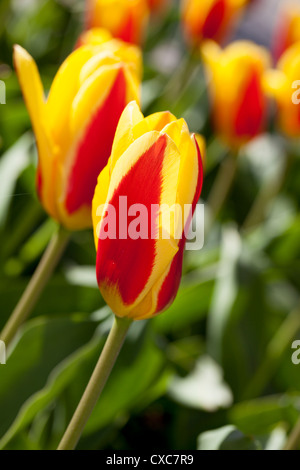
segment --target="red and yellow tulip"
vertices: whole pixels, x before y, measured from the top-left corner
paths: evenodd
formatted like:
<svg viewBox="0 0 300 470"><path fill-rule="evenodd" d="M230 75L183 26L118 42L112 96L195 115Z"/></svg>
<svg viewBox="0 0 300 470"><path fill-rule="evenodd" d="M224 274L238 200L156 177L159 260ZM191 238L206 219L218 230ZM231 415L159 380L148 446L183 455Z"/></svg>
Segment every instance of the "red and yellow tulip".
<svg viewBox="0 0 300 470"><path fill-rule="evenodd" d="M269 70L266 74L266 87L272 98L274 98L277 104L278 123L281 130L286 136L298 138L300 137L300 41L290 47L283 55L279 61L276 70Z"/></svg>
<svg viewBox="0 0 300 470"><path fill-rule="evenodd" d="M148 21L149 15L149 10L147 0L87 0L87 20L86 29L97 28L105 28L111 33L113 37L118 38L128 43L139 44L142 42Z"/></svg>
<svg viewBox="0 0 300 470"><path fill-rule="evenodd" d="M20 46L14 47L14 63L33 127L37 143L38 151L37 188L40 200L46 211L66 228L76 230L91 226L91 204L99 172L105 167L111 152L112 144L118 121L127 103L134 99L139 100L139 88L141 76L141 55L139 49L116 40L112 40L97 46L86 45L79 48L70 55L61 66L53 82L47 99L46 99L37 67L32 57Z"/></svg>
<svg viewBox="0 0 300 470"><path fill-rule="evenodd" d="M274 30L274 57L277 62L284 52L292 45L300 40L300 6L294 3L288 3L283 5L282 9L279 15L279 19L277 27Z"/></svg>
<svg viewBox="0 0 300 470"><path fill-rule="evenodd" d="M187 125L183 119L178 120L168 112L157 113L144 118L135 102L131 102L125 109L120 119L116 133L109 163L99 176L92 207L94 234L97 253L96 271L99 288L105 300L117 316L131 318L136 320L152 317L167 308L175 297L180 283L185 236L177 231L177 223L170 229L165 222L161 212L156 210L154 214L154 222L149 220L147 233L140 237L134 239L129 236L130 226L127 221L125 232L120 235L121 220L126 215L119 198L126 196L127 207L131 208L140 203L147 211L146 219L153 215L152 208L157 205L170 208L175 204L179 207L190 204L190 213L182 217L175 214L174 219L182 227L188 226L201 191L202 181L202 162L199 147L195 135L190 135ZM101 236L105 232L108 206L115 207L118 233L116 237ZM152 237L153 226L157 237ZM167 232L169 236L161 236Z"/></svg>
<svg viewBox="0 0 300 470"><path fill-rule="evenodd" d="M154 13L158 12L165 9L167 6L169 2L169 0L147 0L150 11Z"/></svg>
<svg viewBox="0 0 300 470"><path fill-rule="evenodd" d="M212 39L218 42L222 40L242 7L247 3L247 0L182 0L182 18L183 28L188 41L194 44L200 43L205 39Z"/></svg>
<svg viewBox="0 0 300 470"><path fill-rule="evenodd" d="M207 41L202 48L202 53L207 72L212 105L212 112L215 129L221 138L232 148L237 148L264 131L267 111L267 102L264 90L264 73L270 65L270 58L268 52L263 48L247 41L237 41L231 44L223 50L214 41Z"/></svg>

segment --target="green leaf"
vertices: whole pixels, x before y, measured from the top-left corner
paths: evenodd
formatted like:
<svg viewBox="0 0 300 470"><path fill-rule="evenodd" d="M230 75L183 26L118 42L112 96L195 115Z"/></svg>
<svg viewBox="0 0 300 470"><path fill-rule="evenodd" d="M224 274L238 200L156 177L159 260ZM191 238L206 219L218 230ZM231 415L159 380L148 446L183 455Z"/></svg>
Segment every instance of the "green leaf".
<svg viewBox="0 0 300 470"><path fill-rule="evenodd" d="M30 162L29 151L33 141L31 133L26 133L1 157L0 164L0 186L1 190L0 199L0 226L2 226L5 221L11 199L14 195L14 189L18 177L23 170Z"/></svg>
<svg viewBox="0 0 300 470"><path fill-rule="evenodd" d="M173 304L169 307L167 311L153 319L152 321L154 329L161 333L167 333L179 331L184 327L198 322L206 316L212 294L214 282L212 278L208 278L200 281L191 283L187 285L183 285L180 289Z"/></svg>
<svg viewBox="0 0 300 470"><path fill-rule="evenodd" d="M209 356L204 356L197 362L193 371L185 377L174 377L170 384L169 393L172 398L183 405L212 412L220 408L226 408L230 406L233 399L231 391L227 384L223 381L222 370Z"/></svg>
<svg viewBox="0 0 300 470"><path fill-rule="evenodd" d="M297 407L299 407L300 400L299 396L292 396L284 395L282 396L272 396L240 403L233 407L229 414L231 422L244 432L248 434L255 434L257 435L269 433L279 422L286 422L292 425L296 419L298 414Z"/></svg>
<svg viewBox="0 0 300 470"><path fill-rule="evenodd" d="M1 437L9 429L16 417L19 410L30 397L44 387L49 375L58 364L90 339L98 323L86 319L79 315L75 315L71 317L65 317L49 319L45 318L34 320L24 327L22 335L9 357L5 366L1 366L0 373L0 433Z"/></svg>
<svg viewBox="0 0 300 470"><path fill-rule="evenodd" d="M205 432L199 435L197 449L200 450L259 450L260 446L258 442L253 438L245 435L234 426L232 425L227 425L218 429Z"/></svg>
<svg viewBox="0 0 300 470"><path fill-rule="evenodd" d="M238 261L240 257L242 246L240 236L235 228L226 226L223 231L221 255L219 266L219 274L216 281L212 299L211 306L208 318L208 346L210 354L220 361L222 353L222 343L226 327L228 324L234 303L238 292L238 288L236 278L236 270Z"/></svg>

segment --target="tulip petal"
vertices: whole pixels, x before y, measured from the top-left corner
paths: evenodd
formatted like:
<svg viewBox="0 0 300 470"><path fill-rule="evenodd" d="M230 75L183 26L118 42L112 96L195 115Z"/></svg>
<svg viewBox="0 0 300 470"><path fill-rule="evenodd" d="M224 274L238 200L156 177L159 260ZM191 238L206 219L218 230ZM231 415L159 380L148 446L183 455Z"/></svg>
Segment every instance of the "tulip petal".
<svg viewBox="0 0 300 470"><path fill-rule="evenodd" d="M172 239L152 239L150 231L147 239L114 239L108 238L99 240L97 256L97 277L99 286L104 297L109 299L109 304L117 315L122 316L126 314L145 298L151 287L167 268L178 250L177 243ZM127 196L127 204L129 208L134 204L142 204L147 208L148 218L148 230L151 230L151 204L168 204L170 208L175 203L180 157L177 148L167 135L153 131L142 136L133 143L117 162L112 173L107 202L116 208L117 215L120 211L119 202L119 196ZM160 222L159 214L155 214L155 225L157 229ZM142 180L144 185L139 185Z"/></svg>
<svg viewBox="0 0 300 470"><path fill-rule="evenodd" d="M57 215L55 201L55 175L56 167L55 158L57 151L47 131L47 127L45 105L44 92L39 73L35 62L31 56L21 47L17 45L14 48L14 64L32 124L37 141L38 153L39 157L37 175L37 187L39 196L48 212L56 219Z"/></svg>
<svg viewBox="0 0 300 470"><path fill-rule="evenodd" d="M135 91L128 87L128 78L126 69L119 63L114 67L103 67L89 77L79 91L73 103L73 112L71 127L74 143L67 155L64 164L64 171L62 175L61 198L60 210L62 219L72 223L70 216L83 207L89 208L92 201L97 180L97 176L106 165L111 152L112 142L119 118L128 100L135 98ZM91 221L89 216L86 222L87 227Z"/></svg>
<svg viewBox="0 0 300 470"><path fill-rule="evenodd" d="M109 188L110 180L110 159L106 166L102 171L98 177L97 184L94 195L92 203L92 208L93 228L95 247L97 251L99 238L98 227L101 221L103 214L104 210L104 206L107 198Z"/></svg>
<svg viewBox="0 0 300 470"><path fill-rule="evenodd" d="M186 220L185 232L183 233L178 245L178 250L168 268L152 287L151 290L141 302L130 311L127 317L137 319L146 319L158 314L165 310L173 301L177 293L180 283L182 271L182 266L185 243L185 234L191 221L191 217L201 193L203 178L203 171L201 154L195 134L193 137L195 143L197 156L197 168L195 169L197 176L197 183L194 189L194 194L191 201L192 209L189 220Z"/></svg>
<svg viewBox="0 0 300 470"><path fill-rule="evenodd" d="M71 142L71 133L69 116L72 103L78 91L80 83L79 80L81 70L83 66L93 55L93 49L89 47L82 47L71 54L62 64L57 73L51 86L46 106L47 110L47 118L49 127L54 140L59 144L62 156L65 153Z"/></svg>
<svg viewBox="0 0 300 470"><path fill-rule="evenodd" d="M206 17L202 27L202 34L204 38L219 38L224 26L224 20L226 16L226 4L225 0L216 0L214 4ZM201 31L195 31L196 34L201 34Z"/></svg>
<svg viewBox="0 0 300 470"><path fill-rule="evenodd" d="M127 105L122 114L119 121L116 131L113 144L111 155L111 171L112 171L118 159L127 149L134 141L135 137L133 133L133 129L137 123L141 122L144 118L136 101L132 101Z"/></svg>
<svg viewBox="0 0 300 470"><path fill-rule="evenodd" d="M262 130L265 117L266 105L262 90L261 79L254 70L253 73L249 75L248 81L245 85L245 89L241 96L241 99L236 112L234 124L234 132L239 139L239 137L249 139L257 135Z"/></svg>

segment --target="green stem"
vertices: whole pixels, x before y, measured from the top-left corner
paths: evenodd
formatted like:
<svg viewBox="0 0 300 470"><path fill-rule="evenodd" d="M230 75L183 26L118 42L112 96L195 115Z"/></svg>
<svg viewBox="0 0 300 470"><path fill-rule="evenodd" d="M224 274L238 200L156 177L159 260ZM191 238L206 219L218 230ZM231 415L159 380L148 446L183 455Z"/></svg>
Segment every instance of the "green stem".
<svg viewBox="0 0 300 470"><path fill-rule="evenodd" d="M127 332L132 320L115 317L114 322L94 371L68 427L59 445L57 450L72 450L76 447L84 428L93 410L106 383L117 358L123 344Z"/></svg>
<svg viewBox="0 0 300 470"><path fill-rule="evenodd" d="M292 430L287 440L287 442L284 448L284 450L298 450L300 446L300 417L295 426Z"/></svg>
<svg viewBox="0 0 300 470"><path fill-rule="evenodd" d="M300 306L290 313L283 322L275 335L271 340L267 348L263 361L260 365L248 387L245 396L242 398L247 399L259 396L263 392L266 385L270 380L277 369L279 361L286 350L291 347L291 344L297 333L300 329Z"/></svg>
<svg viewBox="0 0 300 470"><path fill-rule="evenodd" d="M268 207L270 204L283 188L285 182L291 166L292 160L292 155L287 155L285 159L284 166L281 171L279 175L275 181L271 181L267 184L262 187L249 212L243 224L242 229L247 230L260 224L265 218Z"/></svg>
<svg viewBox="0 0 300 470"><path fill-rule="evenodd" d="M231 189L237 169L238 163L238 154L234 153L235 154L229 153L221 164L221 166L214 183L208 198L208 205L210 212L209 222L206 226L206 232L208 232L213 223L217 217Z"/></svg>
<svg viewBox="0 0 300 470"><path fill-rule="evenodd" d="M65 229L60 228L53 236L42 258L27 287L0 335L0 339L8 346L14 337L20 327L27 318L34 307L40 295L53 272L57 264L60 259L69 239L70 235Z"/></svg>

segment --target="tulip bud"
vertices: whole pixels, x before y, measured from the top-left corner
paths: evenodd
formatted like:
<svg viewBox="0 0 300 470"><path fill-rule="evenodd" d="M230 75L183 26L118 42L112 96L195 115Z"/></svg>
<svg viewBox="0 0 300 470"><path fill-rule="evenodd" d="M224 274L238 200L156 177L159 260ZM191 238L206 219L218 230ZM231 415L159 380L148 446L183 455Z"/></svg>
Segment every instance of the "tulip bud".
<svg viewBox="0 0 300 470"><path fill-rule="evenodd" d="M149 12L147 0L87 0L87 20L86 29L97 28L105 28L111 33L113 37L118 38L126 42L136 44L141 44L148 21Z"/></svg>
<svg viewBox="0 0 300 470"><path fill-rule="evenodd" d="M149 8L152 13L155 13L161 11L165 9L169 3L169 0L147 0Z"/></svg>
<svg viewBox="0 0 300 470"><path fill-rule="evenodd" d="M125 105L133 99L139 99L141 56L138 48L113 40L96 47L89 45L78 48L63 63L56 76L46 100L37 67L32 57L20 46L14 47L14 62L20 84L32 123L37 143L38 153L37 187L39 198L46 211L55 219L68 229L77 230L91 226L91 204L99 172L107 165L117 124Z"/></svg>
<svg viewBox="0 0 300 470"><path fill-rule="evenodd" d="M278 123L282 132L288 136L298 138L300 137L300 41L290 47L282 56L277 65L277 69L268 71L265 76L265 81L266 87L271 96L275 99L278 109Z"/></svg>
<svg viewBox="0 0 300 470"><path fill-rule="evenodd" d="M212 39L219 42L223 39L228 30L231 26L238 13L247 2L247 0L182 0L182 22L184 31L188 41L193 44L197 44L201 42L205 39Z"/></svg>
<svg viewBox="0 0 300 470"><path fill-rule="evenodd" d="M292 45L300 40L300 6L293 3L284 4L279 14L278 26L274 30L274 47L273 45L275 59L277 62L284 52Z"/></svg>
<svg viewBox="0 0 300 470"><path fill-rule="evenodd" d="M208 78L212 105L212 112L215 129L222 139L232 148L238 148L259 134L264 131L267 111L267 103L263 88L264 73L270 62L268 52L263 48L247 41L237 41L231 44L223 50L213 41L208 41L201 47Z"/></svg>
<svg viewBox="0 0 300 470"><path fill-rule="evenodd" d="M117 316L135 319L143 319L151 317L165 310L175 298L181 277L183 252L188 228L200 194L202 185L202 164L200 152L195 135L190 135L187 125L183 119L178 120L168 112L157 113L144 118L135 102L131 102L125 109L120 119L116 133L109 163L99 176L92 207L94 234L97 253L96 269L99 288L105 300ZM139 213L138 217L132 218Z"/></svg>

